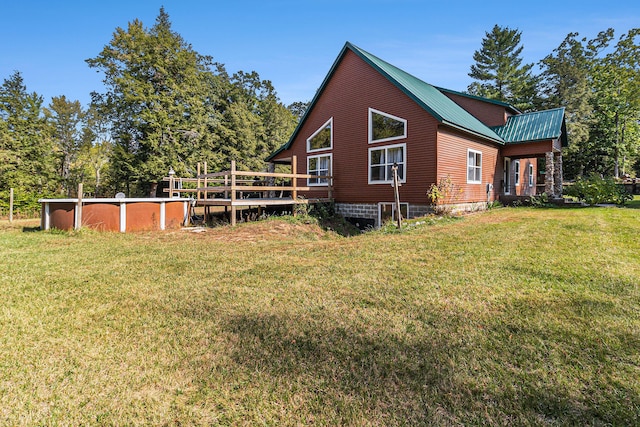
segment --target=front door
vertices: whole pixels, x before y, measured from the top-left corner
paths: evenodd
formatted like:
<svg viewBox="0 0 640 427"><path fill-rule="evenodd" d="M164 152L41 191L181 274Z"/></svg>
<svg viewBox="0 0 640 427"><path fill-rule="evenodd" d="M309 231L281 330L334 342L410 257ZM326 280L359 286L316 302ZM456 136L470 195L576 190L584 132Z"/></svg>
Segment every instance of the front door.
<svg viewBox="0 0 640 427"><path fill-rule="evenodd" d="M511 185L510 181L511 173L510 174L511 168L511 159L505 156L504 161L503 181L504 185L504 194L510 194L511 190Z"/></svg>

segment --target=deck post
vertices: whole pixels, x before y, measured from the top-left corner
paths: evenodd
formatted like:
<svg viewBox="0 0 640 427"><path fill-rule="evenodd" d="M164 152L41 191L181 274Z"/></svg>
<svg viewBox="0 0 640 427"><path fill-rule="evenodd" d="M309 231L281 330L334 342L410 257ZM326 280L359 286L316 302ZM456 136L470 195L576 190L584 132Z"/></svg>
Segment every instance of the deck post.
<svg viewBox="0 0 640 427"><path fill-rule="evenodd" d="M200 166L201 166L200 162L198 162L197 165L197 188L201 188L201 179L200 174L201 170ZM200 200L201 198L201 192L199 189L197 192L197 200Z"/></svg>
<svg viewBox="0 0 640 427"><path fill-rule="evenodd" d="M81 228L82 222L82 210L83 200L82 202L83 196L83 183L79 183L78 186L77 202L76 209L76 217L75 230L79 230Z"/></svg>
<svg viewBox="0 0 640 427"><path fill-rule="evenodd" d="M231 226L236 226L236 208L235 204L236 200L236 167L235 160L231 160L231 192L230 196L231 202L231 216L230 220ZM226 175L225 180L226 182Z"/></svg>
<svg viewBox="0 0 640 427"><path fill-rule="evenodd" d="M292 181L292 193L293 207L292 211L293 216L296 216L296 203L298 195L297 192L297 156L293 154L292 158L291 167L291 173L293 174Z"/></svg>
<svg viewBox="0 0 640 427"><path fill-rule="evenodd" d="M204 165L204 186L205 190L203 195L203 199L206 200L208 199L208 191L205 189L208 187L207 168L207 162L205 161L203 167ZM208 219L210 215L210 207L209 205L205 205L204 212L204 219L205 225L208 221Z"/></svg>
<svg viewBox="0 0 640 427"><path fill-rule="evenodd" d="M205 174L204 181L204 187L207 188L208 186L208 179L206 175L207 175L207 163L205 160L204 165L204 176ZM205 200L208 198L208 193L205 189L204 195L203 196Z"/></svg>
<svg viewBox="0 0 640 427"><path fill-rule="evenodd" d="M9 222L12 223L13 221L13 215L14 195L14 189L12 188L10 188L9 207Z"/></svg>

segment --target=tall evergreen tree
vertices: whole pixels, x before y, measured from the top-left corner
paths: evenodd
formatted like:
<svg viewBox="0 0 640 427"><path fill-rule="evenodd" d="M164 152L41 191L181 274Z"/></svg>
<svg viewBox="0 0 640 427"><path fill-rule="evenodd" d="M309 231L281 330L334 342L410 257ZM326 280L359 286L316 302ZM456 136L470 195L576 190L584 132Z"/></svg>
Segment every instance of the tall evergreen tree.
<svg viewBox="0 0 640 427"><path fill-rule="evenodd" d="M35 92L29 94L20 72L16 72L6 79L0 87L0 118L4 123L0 138L0 189L5 190L10 187L15 187L27 192L34 193L51 192L56 190L58 183L56 177L50 131L43 114L43 98Z"/></svg>
<svg viewBox="0 0 640 427"><path fill-rule="evenodd" d="M524 47L520 45L521 37L521 32L507 27L502 27L495 25L491 32L485 33L480 50L475 51L473 57L475 64L471 66L471 70L468 75L476 81L467 87L470 94L507 102L524 111L531 110L536 106L537 86L537 79L531 73L533 64L522 64L521 54Z"/></svg>
<svg viewBox="0 0 640 427"><path fill-rule="evenodd" d="M67 196L71 196L71 191L75 186L76 182L72 178L72 167L77 158L82 142L82 131L81 126L83 119L84 113L79 101L70 101L63 95L59 97L53 97L51 102L48 108L44 110L45 116L51 126L53 134L53 139L59 158L59 172L63 189Z"/></svg>
<svg viewBox="0 0 640 427"><path fill-rule="evenodd" d="M105 72L106 94L93 94L92 101L96 109L110 118L115 145L112 157L114 176L130 193L141 194L155 193L155 187L159 179L167 174L170 167L183 174L202 148L211 146L209 129L216 119L215 105L218 97L216 79L209 68L213 65L211 57L200 55L178 34L172 30L168 15L162 7L153 27L145 30L141 21L136 20L129 24L127 30L117 29L111 41L96 58L86 60L89 65Z"/></svg>

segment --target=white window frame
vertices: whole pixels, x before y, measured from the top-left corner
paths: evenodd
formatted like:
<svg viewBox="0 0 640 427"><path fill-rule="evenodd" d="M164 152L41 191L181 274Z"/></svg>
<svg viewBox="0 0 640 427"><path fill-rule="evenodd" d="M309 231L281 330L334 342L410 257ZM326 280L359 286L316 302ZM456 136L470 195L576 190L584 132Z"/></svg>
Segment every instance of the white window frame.
<svg viewBox="0 0 640 427"><path fill-rule="evenodd" d="M368 151L368 184L386 184L393 183L393 176L389 177L385 180L372 180L371 170L372 166L371 161L371 155L372 151L386 150L395 148L402 147L403 151L403 158L402 162L403 166L403 176L399 180L400 183L405 183L407 174L407 154L406 143L400 143L402 144L397 144L382 146L370 147ZM388 157L385 151L385 166L390 165L386 161ZM386 172L386 166L385 169Z"/></svg>
<svg viewBox="0 0 640 427"><path fill-rule="evenodd" d="M382 227L382 207L387 205L391 205L392 209L392 221L397 221L396 211L396 206L395 202L378 202L378 216L377 221L378 227ZM409 202L400 202L401 208L406 205L406 209L407 217L409 214Z"/></svg>
<svg viewBox="0 0 640 427"><path fill-rule="evenodd" d="M368 143L370 144L386 142L403 139L407 139L407 120L381 111L370 107L368 109ZM378 140L373 140L373 122L372 117L373 113L379 114L390 118L402 122L404 126L404 131L402 136L398 136L386 138Z"/></svg>
<svg viewBox="0 0 640 427"><path fill-rule="evenodd" d="M324 157L328 157L329 161L327 174L326 175L330 176L332 169L332 153L325 153L327 154L322 154L310 156L307 157L307 174L310 174L309 164L311 159L318 159ZM328 186L328 179L324 182L313 183L309 181L314 178L307 178L307 186ZM318 169L314 170L318 172Z"/></svg>
<svg viewBox="0 0 640 427"><path fill-rule="evenodd" d="M529 187L533 187L534 183L534 169L533 164L530 163L528 166L529 178Z"/></svg>
<svg viewBox="0 0 640 427"><path fill-rule="evenodd" d="M469 184L482 184L482 161L483 153L480 151L472 149L467 149L467 166L466 170L467 182ZM480 180L469 180L469 170L472 166L476 171L476 169L480 171ZM474 161L476 158L476 154L480 154L480 165L471 165L469 162L469 154L474 153ZM473 176L475 177L475 171Z"/></svg>
<svg viewBox="0 0 640 427"><path fill-rule="evenodd" d="M520 165L520 161L515 159L514 164L514 185L517 189L520 185L520 176L521 172Z"/></svg>
<svg viewBox="0 0 640 427"><path fill-rule="evenodd" d="M321 151L332 150L333 146L333 117L331 117L310 136L306 139L307 145L307 153L317 152ZM328 126L330 126L330 147L324 147L316 149L311 149L311 140Z"/></svg>

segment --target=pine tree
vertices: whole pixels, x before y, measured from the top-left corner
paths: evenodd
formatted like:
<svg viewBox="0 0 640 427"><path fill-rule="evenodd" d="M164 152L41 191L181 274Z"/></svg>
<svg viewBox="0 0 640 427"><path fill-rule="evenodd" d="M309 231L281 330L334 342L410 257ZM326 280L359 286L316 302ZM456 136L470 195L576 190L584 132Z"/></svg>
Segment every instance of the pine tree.
<svg viewBox="0 0 640 427"><path fill-rule="evenodd" d="M473 58L476 63L471 66L471 70L468 75L477 81L468 86L468 90L470 94L507 102L524 111L533 109L536 103L537 87L537 79L531 74L532 64L522 64L521 54L524 46L520 46L521 32L507 27L502 28L496 24L490 33L485 33L481 49L474 52Z"/></svg>
<svg viewBox="0 0 640 427"><path fill-rule="evenodd" d="M49 193L57 189L58 181L55 172L55 158L53 154L50 131L43 114L43 98L35 92L29 94L20 72L14 72L0 87L0 120L4 121L0 138L0 189L6 190L10 187L18 188L24 191L32 193Z"/></svg>
<svg viewBox="0 0 640 427"><path fill-rule="evenodd" d="M105 74L104 82L107 89L106 94L93 94L92 101L95 108L109 119L115 145L112 155L113 177L131 193L139 195L154 193L158 180L167 174L170 167L180 174L184 174L202 148L211 146L209 129L218 118L215 107L219 97L217 80L209 68L214 64L210 57L200 55L178 34L172 30L168 14L161 8L154 26L147 30L138 19L130 23L126 31L118 27L111 41L96 58L86 60L90 66L102 70Z"/></svg>
<svg viewBox="0 0 640 427"><path fill-rule="evenodd" d="M77 157L82 143L82 131L81 126L84 113L79 101L68 101L64 95L59 97L53 97L49 107L44 112L53 132L53 139L59 158L59 173L64 192L69 196L76 183L72 178L72 168Z"/></svg>

